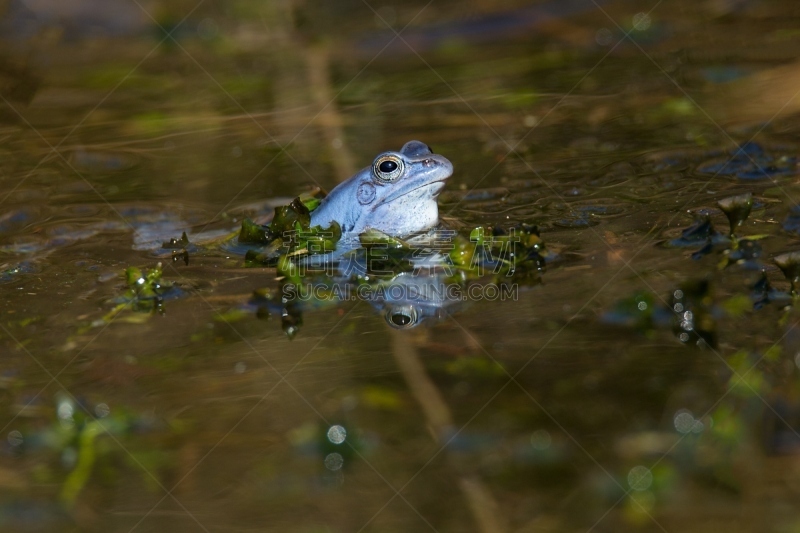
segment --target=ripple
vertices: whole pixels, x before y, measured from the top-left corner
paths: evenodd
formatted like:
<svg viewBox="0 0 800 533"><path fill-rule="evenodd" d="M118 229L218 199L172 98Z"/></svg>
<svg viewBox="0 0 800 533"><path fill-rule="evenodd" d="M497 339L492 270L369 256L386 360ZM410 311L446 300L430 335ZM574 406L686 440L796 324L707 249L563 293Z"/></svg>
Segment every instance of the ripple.
<svg viewBox="0 0 800 533"><path fill-rule="evenodd" d="M800 206L795 206L791 208L789 213L782 223L782 226L785 231L793 233L800 234Z"/></svg>
<svg viewBox="0 0 800 533"><path fill-rule="evenodd" d="M588 185L595 188L607 188L621 186L635 180L634 176L627 175L605 174L588 182Z"/></svg>
<svg viewBox="0 0 800 533"><path fill-rule="evenodd" d="M599 199L595 200L571 203L570 208L586 216L592 216L601 218L605 218L620 215L626 212L628 205L613 199Z"/></svg>
<svg viewBox="0 0 800 533"><path fill-rule="evenodd" d="M4 201L8 204L13 204L37 202L44 202L48 197L48 188L42 187L43 188L31 189L18 189L10 193Z"/></svg>
<svg viewBox="0 0 800 533"><path fill-rule="evenodd" d="M601 198L602 199L585 200L566 203L559 201L555 201L546 206L544 211L554 214L555 220L551 223L555 226L565 228L583 228L598 225L602 219L620 216L628 211L628 205L615 199Z"/></svg>
<svg viewBox="0 0 800 533"><path fill-rule="evenodd" d="M26 237L8 245L0 246L0 252L4 252L16 254L29 254L38 252L47 249L46 240L35 237Z"/></svg>
<svg viewBox="0 0 800 533"><path fill-rule="evenodd" d="M579 214L573 214L570 216L553 221L553 225L557 227L568 228L585 228L595 226L599 224L599 221Z"/></svg>
<svg viewBox="0 0 800 533"><path fill-rule="evenodd" d="M73 217L89 217L94 216L101 212L101 206L90 204L76 204L65 206L61 209L65 215Z"/></svg>
<svg viewBox="0 0 800 533"><path fill-rule="evenodd" d="M546 198L546 191L536 190L538 191L520 191L511 193L506 199L505 203L511 205L531 205L542 200L542 198Z"/></svg>
<svg viewBox="0 0 800 533"><path fill-rule="evenodd" d="M56 194L67 195L67 196L71 195L87 193L93 193L92 186L88 182L81 180L77 180L66 183L62 183L54 186Z"/></svg>
<svg viewBox="0 0 800 533"><path fill-rule="evenodd" d="M502 199L506 197L509 193L508 189L501 187L477 189L469 191L449 191L443 192L440 196L440 201L446 204L466 202L471 202Z"/></svg>
<svg viewBox="0 0 800 533"><path fill-rule="evenodd" d="M507 188L516 190L519 189L528 189L542 186L542 180L539 178L518 178L516 179L512 179L504 180L503 183Z"/></svg>
<svg viewBox="0 0 800 533"><path fill-rule="evenodd" d="M30 207L23 207L9 211L0 215L0 233L9 233L23 228L40 218L41 213L38 209Z"/></svg>
<svg viewBox="0 0 800 533"><path fill-rule="evenodd" d="M10 266L8 265L3 266L0 270L0 283L3 283L13 281L19 274L29 274L41 272L41 268L33 262L27 261L23 261Z"/></svg>
<svg viewBox="0 0 800 533"><path fill-rule="evenodd" d="M618 194L620 198L638 202L654 200L670 197L673 197L676 192L684 190L688 187L687 178L677 173L665 173L665 174L645 176L632 180L619 190Z"/></svg>
<svg viewBox="0 0 800 533"><path fill-rule="evenodd" d="M768 152L760 145L754 142L747 142L723 157L713 159L702 164L697 167L698 172L704 174L732 176L742 180L761 180L792 175L798 172L798 162L796 157L784 155L773 155Z"/></svg>
<svg viewBox="0 0 800 533"><path fill-rule="evenodd" d="M694 147L657 151L651 152L640 157L639 162L643 170L656 173L667 171L677 171L688 170L691 166L691 161L700 161L707 158L722 155L724 152L720 150L706 150Z"/></svg>
<svg viewBox="0 0 800 533"><path fill-rule="evenodd" d="M140 159L132 154L123 152L118 152L95 150L77 149L71 153L69 159L72 166L81 171L89 173L99 173L116 172L130 169L135 167L140 163Z"/></svg>
<svg viewBox="0 0 800 533"><path fill-rule="evenodd" d="M50 238L47 243L47 248L57 248L65 246L81 240L86 240L100 233L101 228L94 224L66 223L62 223L48 227L46 233Z"/></svg>

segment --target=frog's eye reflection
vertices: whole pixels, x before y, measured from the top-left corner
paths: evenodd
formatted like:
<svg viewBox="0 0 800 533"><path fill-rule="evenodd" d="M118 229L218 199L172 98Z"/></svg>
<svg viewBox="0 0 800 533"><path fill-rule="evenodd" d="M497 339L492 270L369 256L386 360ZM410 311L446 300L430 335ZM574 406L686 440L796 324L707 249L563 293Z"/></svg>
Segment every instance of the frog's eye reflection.
<svg viewBox="0 0 800 533"><path fill-rule="evenodd" d="M411 306L404 306L395 309L391 309L386 313L385 318L388 324L393 327L399 329L405 329L414 327L418 324L419 320L416 310Z"/></svg>
<svg viewBox="0 0 800 533"><path fill-rule="evenodd" d="M393 155L385 155L377 158L373 167L375 176L382 181L394 181L403 173L403 163L401 159Z"/></svg>

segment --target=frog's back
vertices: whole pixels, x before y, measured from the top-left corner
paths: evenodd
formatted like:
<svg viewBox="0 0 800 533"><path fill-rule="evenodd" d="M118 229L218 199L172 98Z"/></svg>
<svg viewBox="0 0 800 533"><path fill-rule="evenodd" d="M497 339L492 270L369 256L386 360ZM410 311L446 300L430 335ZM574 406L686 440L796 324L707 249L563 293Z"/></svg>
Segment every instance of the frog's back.
<svg viewBox="0 0 800 533"><path fill-rule="evenodd" d="M357 177L370 169L364 169L352 178L338 185L322 200L320 204L311 214L311 225L327 228L335 221L341 226L343 232L352 231L356 218L360 214L362 207L356 199L358 182Z"/></svg>

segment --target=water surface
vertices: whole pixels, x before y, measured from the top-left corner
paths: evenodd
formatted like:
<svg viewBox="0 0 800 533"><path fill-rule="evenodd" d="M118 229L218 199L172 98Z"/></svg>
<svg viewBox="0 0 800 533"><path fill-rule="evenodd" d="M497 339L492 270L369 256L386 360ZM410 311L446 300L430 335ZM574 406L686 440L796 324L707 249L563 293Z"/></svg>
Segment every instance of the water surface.
<svg viewBox="0 0 800 533"><path fill-rule="evenodd" d="M20 531L709 531L792 531L800 526L796 504L800 416L797 317L790 283L773 258L798 250L797 8L777 1L683 2L410 2L136 2L108 10L91 0L4 2L0 54L0 318L0 434L0 525ZM442 215L462 226L534 224L556 258L536 283L520 283L515 299L462 301L419 327L394 330L371 303L357 300L306 308L293 339L285 335L279 311L260 315L247 305L256 289L277 289L276 269L247 266L235 251L191 249L188 266L160 244L185 232L192 242L234 231L245 216L263 220L276 206L315 186L330 189L386 149L397 149L410 139L420 139L451 160L456 169L439 201ZM154 268L159 261L175 290L159 312L113 311L125 289L125 268ZM753 210L735 235L763 237L733 246L719 200L749 192Z"/></svg>

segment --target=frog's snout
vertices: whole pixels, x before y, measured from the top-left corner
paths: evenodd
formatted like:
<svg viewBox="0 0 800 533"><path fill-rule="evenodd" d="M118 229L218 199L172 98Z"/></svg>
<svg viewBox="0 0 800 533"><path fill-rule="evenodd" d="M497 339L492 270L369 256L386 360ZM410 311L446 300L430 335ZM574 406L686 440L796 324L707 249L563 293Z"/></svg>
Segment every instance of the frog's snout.
<svg viewBox="0 0 800 533"><path fill-rule="evenodd" d="M417 162L421 168L429 175L435 178L436 181L447 179L452 174L453 170L452 164L449 160L442 156L430 154L430 156Z"/></svg>
<svg viewBox="0 0 800 533"><path fill-rule="evenodd" d="M437 156L434 158L430 158L431 164L429 165L434 166L438 165L441 169L444 175L443 177L444 179L448 178L452 175L453 171L453 166L451 162L447 159L441 156Z"/></svg>

